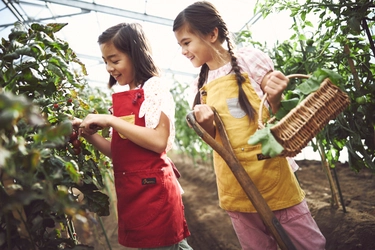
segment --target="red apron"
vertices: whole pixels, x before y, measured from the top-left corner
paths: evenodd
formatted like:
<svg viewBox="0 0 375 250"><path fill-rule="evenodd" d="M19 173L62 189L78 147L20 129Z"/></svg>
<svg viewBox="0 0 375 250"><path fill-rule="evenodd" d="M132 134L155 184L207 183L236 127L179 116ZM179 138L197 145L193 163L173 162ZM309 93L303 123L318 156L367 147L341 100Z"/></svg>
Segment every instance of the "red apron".
<svg viewBox="0 0 375 250"><path fill-rule="evenodd" d="M117 197L118 221L118 237L119 243L127 247L138 248L152 248L172 245L177 243L190 235L184 215L184 209L181 195L171 163L164 152L160 154L141 147L132 142L113 130L111 143L112 157L115 180L115 185ZM141 105L144 100L144 94L143 89L136 89L123 92L116 93L112 95L114 116L121 117L126 120L134 120L135 124L139 126L145 126L145 119L138 117L139 110Z"/></svg>

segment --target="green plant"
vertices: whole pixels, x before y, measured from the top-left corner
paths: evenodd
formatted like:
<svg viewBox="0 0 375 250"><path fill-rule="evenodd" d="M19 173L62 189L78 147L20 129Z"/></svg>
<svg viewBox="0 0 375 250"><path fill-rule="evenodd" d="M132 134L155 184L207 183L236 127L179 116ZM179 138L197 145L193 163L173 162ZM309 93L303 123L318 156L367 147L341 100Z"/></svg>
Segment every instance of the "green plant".
<svg viewBox="0 0 375 250"><path fill-rule="evenodd" d="M194 164L199 156L203 161L211 160L212 154L212 149L197 135L193 129L189 127L186 121L186 115L191 112L191 108L188 103L186 93L187 85L184 85L177 81L176 81L174 87L171 91L175 101L176 105L175 119L176 135L175 143L178 149L183 152L188 154L193 158Z"/></svg>
<svg viewBox="0 0 375 250"><path fill-rule="evenodd" d="M27 31L21 23L17 23L7 39L2 38L0 49L0 160L0 249L89 249L93 247L81 245L76 237L72 219L78 219L87 224L86 212L93 212L100 216L109 215L109 198L103 191L103 176L108 168L108 160L86 143L76 138L74 146L69 142L73 132L70 120L72 116L83 117L91 112L107 112L108 102L103 94L97 99L93 90L87 87L84 77L86 73L85 67L78 59L67 43L55 37L55 33L62 29L67 24L33 24ZM79 196L72 190L79 190Z"/></svg>
<svg viewBox="0 0 375 250"><path fill-rule="evenodd" d="M373 110L375 110L375 87L374 80L375 66L373 62L375 55L374 37L370 31L374 29L375 19L373 12L375 5L374 1L354 1L346 0L333 2L329 0L317 1L308 0L301 4L300 1L289 0L285 1L267 0L258 2L255 12L260 11L265 18L270 12L288 11L293 21L292 29L294 33L288 40L277 44L273 49L266 50L274 61L276 69L280 70L286 74L310 74L319 68L326 68L336 72L342 77L345 91L351 99L351 104L344 112L326 126L316 137L317 142L312 141L313 149L320 152L322 159L327 160L330 166L334 167L339 158L341 150L347 149L349 157L349 165L353 170L358 172L363 168L368 168L375 173L375 118ZM295 88L296 81L291 81L287 91ZM258 48L260 44L253 43ZM316 21L310 21L314 17Z"/></svg>

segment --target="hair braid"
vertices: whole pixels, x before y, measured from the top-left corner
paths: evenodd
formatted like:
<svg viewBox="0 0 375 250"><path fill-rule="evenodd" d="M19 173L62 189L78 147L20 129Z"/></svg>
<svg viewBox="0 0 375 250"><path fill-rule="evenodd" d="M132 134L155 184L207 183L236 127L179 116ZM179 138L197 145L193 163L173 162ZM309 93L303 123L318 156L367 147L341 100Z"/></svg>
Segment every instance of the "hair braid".
<svg viewBox="0 0 375 250"><path fill-rule="evenodd" d="M250 121L254 121L255 119L255 111L251 104L250 103L242 87L242 85L245 80L244 76L241 73L239 65L238 67L237 59L233 52L233 47L229 37L227 36L226 35L226 40L228 48L228 51L231 57L231 62L232 70L234 71L239 89L239 102L241 109L245 111L245 112L248 116Z"/></svg>
<svg viewBox="0 0 375 250"><path fill-rule="evenodd" d="M176 31L182 28L187 28L191 32L199 36L203 39L207 35L209 35L216 27L218 30L218 41L221 43L227 42L228 50L230 54L231 58L232 71L234 71L239 89L239 103L242 110L248 115L250 122L255 120L255 110L251 105L242 87L242 83L245 82L245 78L241 73L240 68L238 65L237 59L233 52L233 47L229 37L229 32L225 22L213 4L207 1L198 1L189 6L179 13L175 19L173 25L173 31ZM207 78L209 69L207 64L202 64L198 82L198 90L202 87ZM193 106L200 103L200 93L198 92L195 98Z"/></svg>
<svg viewBox="0 0 375 250"><path fill-rule="evenodd" d="M201 104L200 97L201 97L199 89L202 88L202 87L206 81L207 75L208 75L208 71L209 69L207 64L206 63L202 65L201 68L198 80L198 87L197 85L198 91L196 95L193 104L193 109L196 104Z"/></svg>

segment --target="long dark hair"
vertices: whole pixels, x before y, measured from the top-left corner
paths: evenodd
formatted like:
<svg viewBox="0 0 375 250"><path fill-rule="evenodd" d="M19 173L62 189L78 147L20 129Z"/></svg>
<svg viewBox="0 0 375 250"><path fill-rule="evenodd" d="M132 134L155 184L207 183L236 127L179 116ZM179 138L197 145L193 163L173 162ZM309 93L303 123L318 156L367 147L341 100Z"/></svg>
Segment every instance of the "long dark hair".
<svg viewBox="0 0 375 250"><path fill-rule="evenodd" d="M137 85L142 84L151 77L159 75L159 70L155 64L152 55L152 50L149 42L147 38L144 33L141 25L137 23L121 23L107 29L99 36L98 41L99 45L106 43L111 43L120 51L127 54L130 57L134 67L135 76L134 77L134 83ZM116 82L115 78L110 75L108 86L112 87Z"/></svg>
<svg viewBox="0 0 375 250"><path fill-rule="evenodd" d="M212 32L216 27L218 30L218 39L222 44L225 40L227 43L228 51L231 57L231 61L232 71L234 71L239 89L239 102L241 109L245 111L251 121L255 120L255 110L251 105L242 87L242 84L245 80L244 76L241 74L236 57L233 51L233 46L229 37L229 32L226 24L215 6L209 2L204 1L200 1L192 4L178 14L174 21L173 27L173 31L176 31L183 27L188 29L192 33L202 37ZM204 84L207 78L209 69L206 63L202 65L198 80L198 89L200 89ZM200 92L198 91L194 101L193 106L200 103Z"/></svg>

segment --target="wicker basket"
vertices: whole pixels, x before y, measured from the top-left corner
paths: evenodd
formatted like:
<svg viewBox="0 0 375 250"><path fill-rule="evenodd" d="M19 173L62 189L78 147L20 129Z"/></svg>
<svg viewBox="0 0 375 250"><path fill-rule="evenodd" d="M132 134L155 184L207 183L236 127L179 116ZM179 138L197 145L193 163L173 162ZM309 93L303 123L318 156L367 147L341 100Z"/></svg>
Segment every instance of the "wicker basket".
<svg viewBox="0 0 375 250"><path fill-rule="evenodd" d="M299 153L323 128L332 119L334 119L349 105L350 101L349 96L337 86L332 83L328 77L321 84L318 90L310 94L270 129L276 140L282 145L284 149L279 156L293 157ZM258 125L259 129L264 128L263 122L261 119L263 106L267 96L266 93L262 99L259 111L259 116ZM308 78L311 76L299 74L288 75L287 78ZM271 123L276 119L273 116L267 123Z"/></svg>

